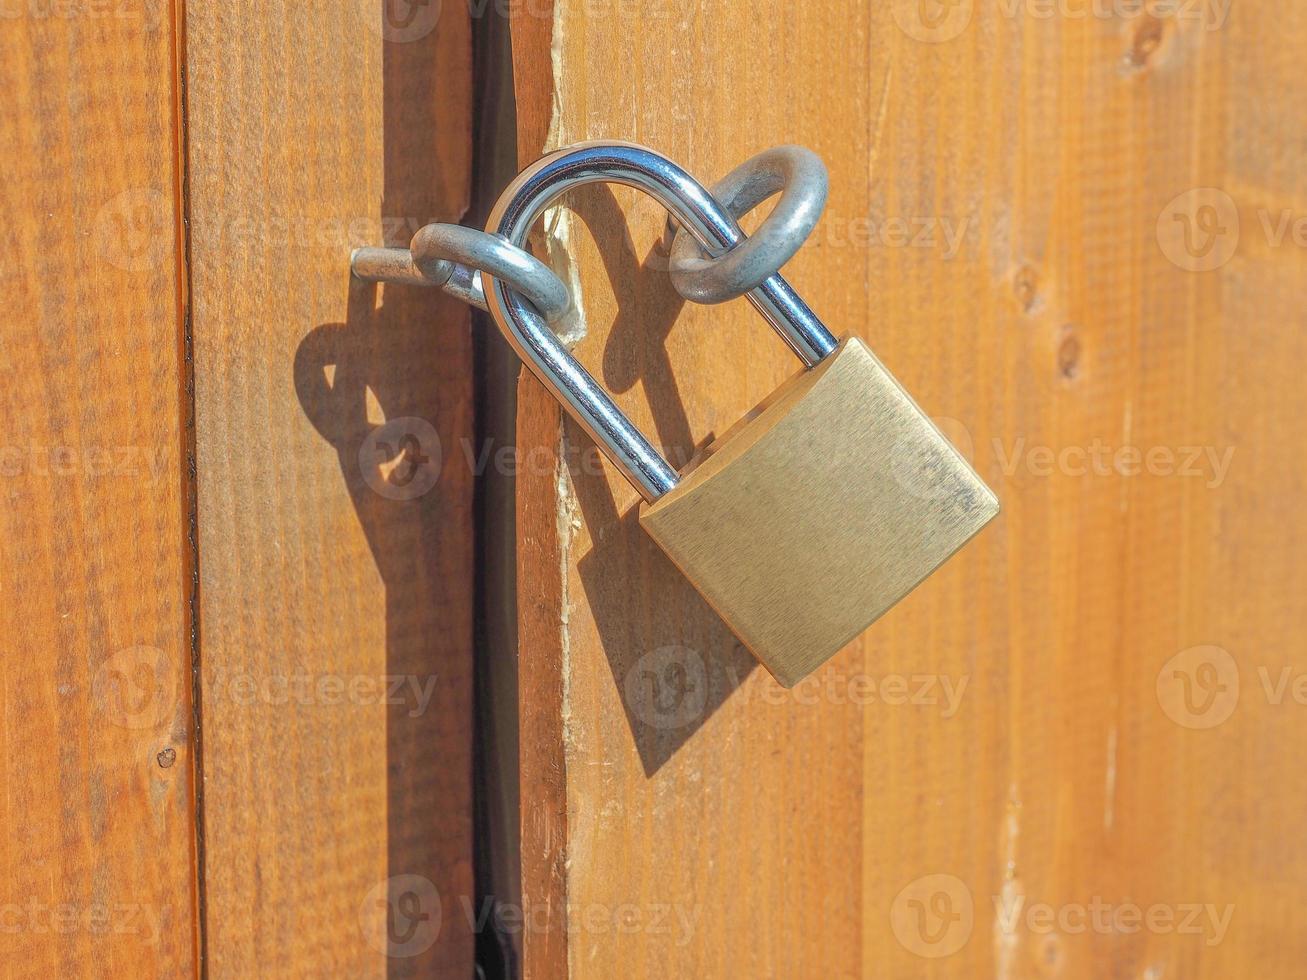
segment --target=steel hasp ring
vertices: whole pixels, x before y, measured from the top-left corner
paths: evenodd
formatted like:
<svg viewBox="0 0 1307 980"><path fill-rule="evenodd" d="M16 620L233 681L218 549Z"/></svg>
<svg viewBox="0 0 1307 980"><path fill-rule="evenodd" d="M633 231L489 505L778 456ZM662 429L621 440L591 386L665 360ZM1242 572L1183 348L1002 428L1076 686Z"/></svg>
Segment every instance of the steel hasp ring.
<svg viewBox="0 0 1307 980"><path fill-rule="evenodd" d="M410 248L362 248L355 250L351 263L354 274L363 281L388 281L435 287L483 310L488 310L481 278L482 271L504 280L520 293L550 322L557 322L570 311L571 299L568 289L550 268L534 256L498 235L454 224L434 223L423 227L413 237Z"/></svg>
<svg viewBox="0 0 1307 980"><path fill-rule="evenodd" d="M714 198L738 219L775 194L782 195L773 210L754 233L739 244L717 255L707 255L685 228L678 229L671 252L670 271L675 288L683 298L701 304L716 304L742 296L761 285L795 255L819 222L826 203L829 185L828 172L822 160L812 151L794 144L766 149L743 163L711 188Z"/></svg>

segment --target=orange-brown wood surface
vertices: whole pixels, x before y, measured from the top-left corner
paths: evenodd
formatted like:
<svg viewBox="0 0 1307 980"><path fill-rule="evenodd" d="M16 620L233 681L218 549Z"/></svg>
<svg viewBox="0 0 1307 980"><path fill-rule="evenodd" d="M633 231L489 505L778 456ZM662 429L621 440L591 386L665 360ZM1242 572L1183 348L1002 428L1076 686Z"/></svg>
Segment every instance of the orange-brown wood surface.
<svg viewBox="0 0 1307 980"><path fill-rule="evenodd" d="M349 281L351 246L406 243L422 223L459 220L467 204L471 145L471 46L467 10L460 4L413 5L411 18L383 3L302 4L245 1L189 6L187 47L200 530L204 874L209 976L471 976L473 972L471 621L471 354L468 310L450 298L406 288L378 289Z"/></svg>
<svg viewBox="0 0 1307 980"><path fill-rule="evenodd" d="M1307 855L1298 832L1307 786L1294 754L1307 732L1300 676L1307 669L1304 528L1294 515L1305 485L1303 219L1306 11L1281 4L1155 5L889 2L865 5L718 1L701 4L527 4L513 19L521 160L578 139L619 138L651 144L710 181L770 144L802 142L828 161L833 187L826 219L786 273L837 332L861 335L974 463L1004 503L999 521L809 683L785 693L766 677L636 525L636 493L606 466L532 378L520 386L519 448L556 460L519 475L523 897L525 977L1293 977L1301 972ZM744 302L709 309L682 306L661 271L662 211L631 191L579 192L550 222L554 256L571 253L586 328L576 353L677 462L776 388L796 364Z"/></svg>
<svg viewBox="0 0 1307 980"><path fill-rule="evenodd" d="M0 975L7 977L184 976L193 974L197 952L191 687L191 556L183 352L183 282L174 10L166 2L110 19L33 4L10 4L0 17L0 222L0 421L0 843Z"/></svg>

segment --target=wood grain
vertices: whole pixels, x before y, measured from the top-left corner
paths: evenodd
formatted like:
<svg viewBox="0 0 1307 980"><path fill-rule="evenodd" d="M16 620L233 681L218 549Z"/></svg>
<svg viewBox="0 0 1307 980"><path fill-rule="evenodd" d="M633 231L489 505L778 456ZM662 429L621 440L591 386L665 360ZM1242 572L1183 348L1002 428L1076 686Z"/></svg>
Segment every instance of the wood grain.
<svg viewBox="0 0 1307 980"><path fill-rule="evenodd" d="M383 3L301 4L245 1L189 8L188 45L199 476L206 903L210 976L471 976L473 971L471 613L471 349L467 308L426 291L352 286L347 270L351 246L404 243L428 220L458 221L467 205L470 163L471 58L467 9L458 4L414 5L407 20Z"/></svg>
<svg viewBox="0 0 1307 980"><path fill-rule="evenodd" d="M56 15L42 5L11 5L0 22L0 130L3 326L0 359L0 651L0 975L7 977L171 977L192 974L196 960L195 815L190 674L191 547L187 528L189 485L185 417L175 12L168 3L123 17L99 18L82 8Z"/></svg>
<svg viewBox="0 0 1307 980"><path fill-rule="evenodd" d="M520 446L562 462L519 477L524 896L555 913L525 935L526 978L698 976L1026 977L1294 977L1305 954L1300 918L1307 861L1296 827L1307 784L1291 753L1307 732L1305 707L1274 683L1304 671L1303 532L1291 517L1307 476L1301 391L1303 247L1273 232L1302 212L1305 13L1280 6L1191 4L1170 17L1127 15L1109 5L925 4L716 3L530 5L513 20L521 158L589 137L631 139L659 148L709 182L772 143L803 142L828 161L833 191L826 219L786 274L837 332L861 335L997 491L1005 511L995 524L808 684L786 695L764 677L631 520L636 493L588 457L582 437L529 377L519 391ZM587 324L576 352L679 463L793 372L787 353L744 304L683 309L658 268L662 213L621 189L580 193L551 223L553 257L571 252Z"/></svg>

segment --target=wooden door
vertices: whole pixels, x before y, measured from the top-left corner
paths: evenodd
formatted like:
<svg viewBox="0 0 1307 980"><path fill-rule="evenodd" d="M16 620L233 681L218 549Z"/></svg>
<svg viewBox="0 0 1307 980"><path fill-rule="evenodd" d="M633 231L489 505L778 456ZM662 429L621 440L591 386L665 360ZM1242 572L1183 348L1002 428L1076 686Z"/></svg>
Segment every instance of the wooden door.
<svg viewBox="0 0 1307 980"><path fill-rule="evenodd" d="M3 333L0 337L3 827L0 831L0 976L46 976L829 977L1293 977L1302 971L1307 862L1298 831L1307 791L1293 752L1307 734L1303 488L1304 155L1306 11L1225 0L1094 3L1078 0L881 0L877 2L538 0L498 3L115 0L0 3ZM353 246L403 243L428 220L478 222L513 169L556 147L588 138L633 139L666 153L709 183L768 145L803 143L831 168L828 213L785 273L836 333L863 336L1001 497L1001 518L811 681L786 692L769 678L637 526L637 497L492 335L490 322L438 293L350 281ZM673 460L682 461L777 387L797 366L746 304L684 305L666 280L661 209L625 188L588 188L551 215L536 245L577 294L576 353Z"/></svg>

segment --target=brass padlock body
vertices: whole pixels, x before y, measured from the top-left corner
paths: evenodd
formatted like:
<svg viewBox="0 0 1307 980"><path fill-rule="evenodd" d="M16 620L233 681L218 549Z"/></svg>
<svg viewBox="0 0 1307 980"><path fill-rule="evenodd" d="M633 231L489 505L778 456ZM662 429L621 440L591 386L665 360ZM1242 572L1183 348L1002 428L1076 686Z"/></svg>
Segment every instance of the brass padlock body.
<svg viewBox="0 0 1307 980"><path fill-rule="evenodd" d="M641 509L640 522L743 642L784 686L792 687L848 644L984 527L1000 511L996 497L863 342L856 337L844 340L831 356L787 382L759 411L716 441L671 492Z"/></svg>

